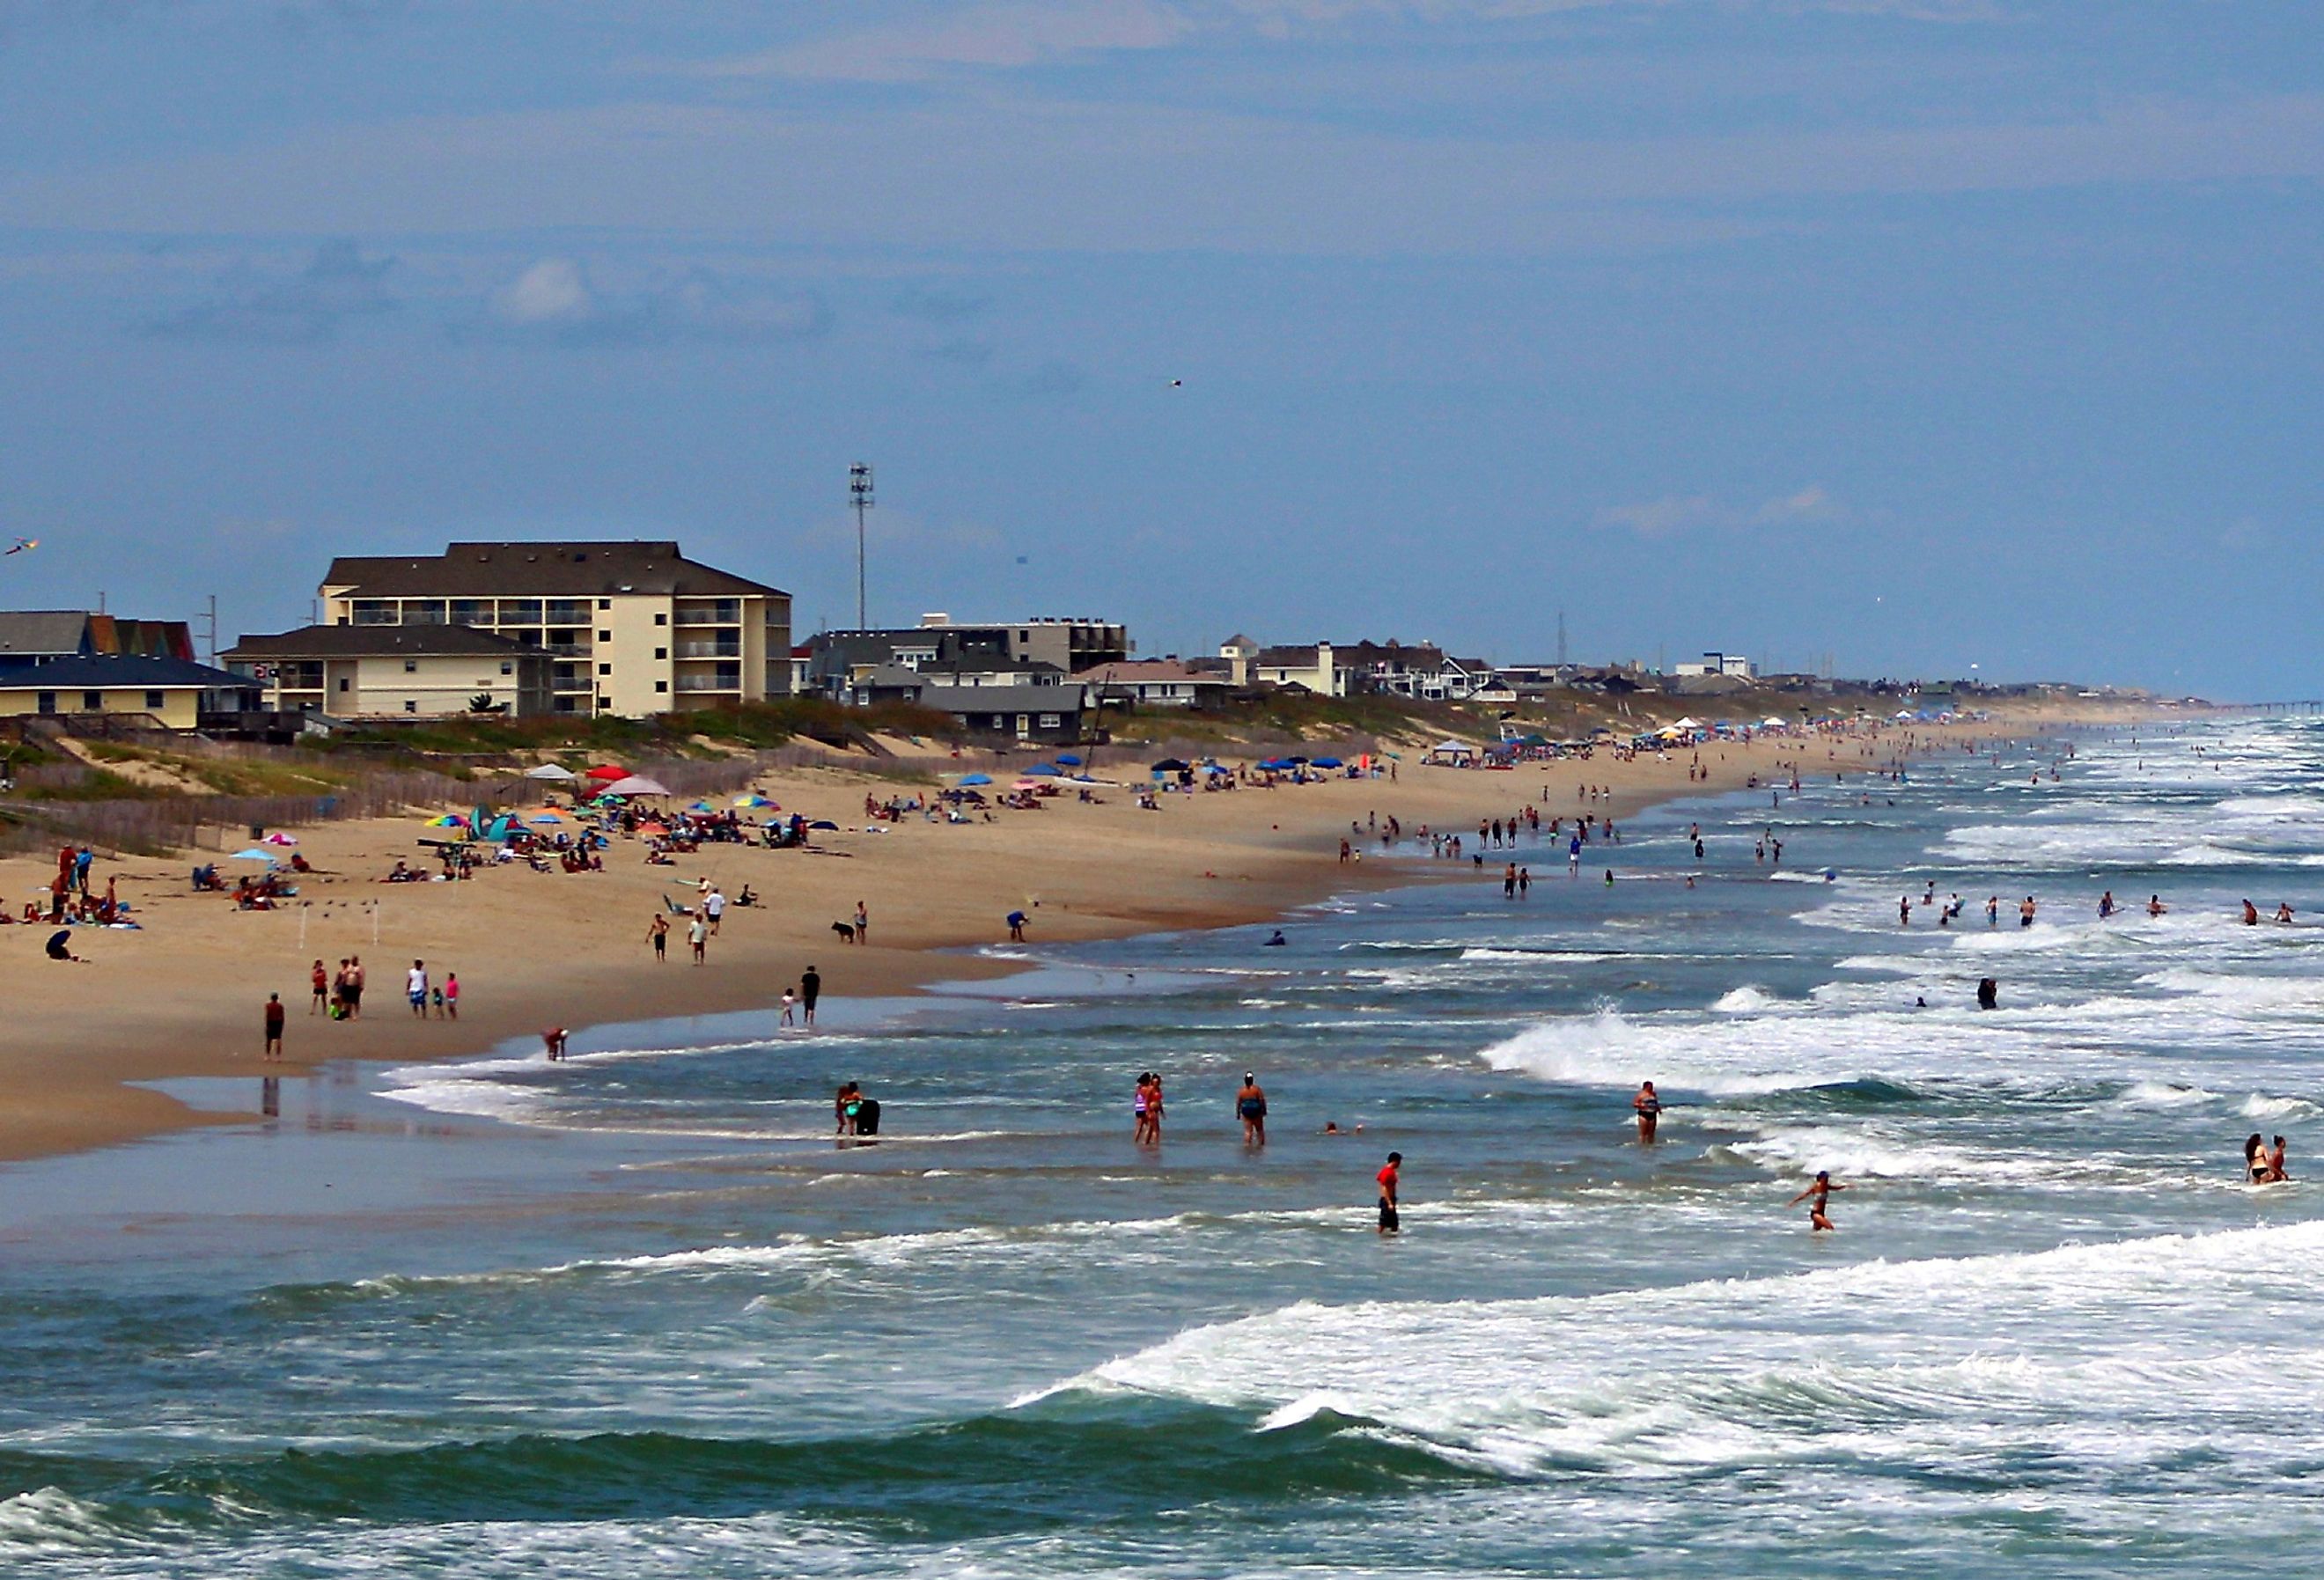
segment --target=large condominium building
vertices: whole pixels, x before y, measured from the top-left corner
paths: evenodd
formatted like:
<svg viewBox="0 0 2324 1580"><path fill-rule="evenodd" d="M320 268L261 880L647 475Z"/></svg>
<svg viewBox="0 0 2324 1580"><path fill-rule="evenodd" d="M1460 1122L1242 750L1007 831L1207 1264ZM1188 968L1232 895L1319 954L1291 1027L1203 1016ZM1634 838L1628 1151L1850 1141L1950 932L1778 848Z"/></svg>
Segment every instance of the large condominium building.
<svg viewBox="0 0 2324 1580"><path fill-rule="evenodd" d="M782 696L790 689L790 598L784 591L686 559L675 541L453 542L440 557L342 557L334 560L320 589L328 624L362 626L464 625L491 631L550 654L550 707L558 712L634 716Z"/></svg>

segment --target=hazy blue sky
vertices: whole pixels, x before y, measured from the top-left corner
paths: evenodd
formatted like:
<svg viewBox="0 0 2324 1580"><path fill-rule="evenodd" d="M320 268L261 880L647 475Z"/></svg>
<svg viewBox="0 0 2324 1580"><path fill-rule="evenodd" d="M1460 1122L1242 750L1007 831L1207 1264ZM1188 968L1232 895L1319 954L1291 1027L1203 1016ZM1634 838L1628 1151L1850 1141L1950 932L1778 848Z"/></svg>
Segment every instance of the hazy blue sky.
<svg viewBox="0 0 2324 1580"><path fill-rule="evenodd" d="M1830 651L1844 671L2073 675L2250 697L2324 693L2318 635L2324 277L2324 22L2314 1L1827 0L987 0L741 5L697 0L0 1L0 528L43 545L0 564L0 603L183 615L215 591L226 634L300 622L328 552L436 549L452 536L677 535L696 556L793 589L801 629L853 620L847 463L875 462L873 617L1095 612L1131 621L1148 651L1204 650L1238 627L1268 641L1427 637L1503 661L1548 655L1561 606L1582 658L1741 649L1793 666Z"/></svg>

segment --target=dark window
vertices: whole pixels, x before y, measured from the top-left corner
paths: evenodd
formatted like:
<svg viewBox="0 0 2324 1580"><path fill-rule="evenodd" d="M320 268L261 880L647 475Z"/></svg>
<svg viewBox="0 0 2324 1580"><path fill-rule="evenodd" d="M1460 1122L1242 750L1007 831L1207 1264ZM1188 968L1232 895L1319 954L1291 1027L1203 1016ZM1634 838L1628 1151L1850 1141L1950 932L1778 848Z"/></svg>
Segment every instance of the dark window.
<svg viewBox="0 0 2324 1580"><path fill-rule="evenodd" d="M597 641L602 642L612 642L613 633L609 630L600 629L597 633Z"/></svg>
<svg viewBox="0 0 2324 1580"><path fill-rule="evenodd" d="M499 670L500 674L503 676L510 676L513 674L513 662L509 661L503 661L500 663Z"/></svg>
<svg viewBox="0 0 2324 1580"><path fill-rule="evenodd" d="M609 663L600 663L598 667L598 673L602 676L611 676L613 665Z"/></svg>
<svg viewBox="0 0 2324 1580"><path fill-rule="evenodd" d="M667 647L657 647L654 651L654 658L658 661L666 660L669 654Z"/></svg>
<svg viewBox="0 0 2324 1580"><path fill-rule="evenodd" d="M602 598L598 600L597 605L600 610L610 610L612 606L611 600L607 598Z"/></svg>
<svg viewBox="0 0 2324 1580"><path fill-rule="evenodd" d="M403 710L407 713L417 713L417 704L416 699L406 698L403 703Z"/></svg>
<svg viewBox="0 0 2324 1580"><path fill-rule="evenodd" d="M654 625L659 626L666 626L669 619L668 613L657 613L654 617Z"/></svg>
<svg viewBox="0 0 2324 1580"><path fill-rule="evenodd" d="M408 673L417 673L417 660L408 659L403 661L403 672Z"/></svg>
<svg viewBox="0 0 2324 1580"><path fill-rule="evenodd" d="M669 682L665 680L657 680L654 684L656 693L667 693L669 689Z"/></svg>
<svg viewBox="0 0 2324 1580"><path fill-rule="evenodd" d="M337 683L337 688L339 692L346 693L351 690L351 679L347 677L341 677Z"/></svg>
<svg viewBox="0 0 2324 1580"><path fill-rule="evenodd" d="M145 693L144 705L148 710L161 710L165 705L164 694L158 690L150 690Z"/></svg>
<svg viewBox="0 0 2324 1580"><path fill-rule="evenodd" d="M91 690L83 692L83 707L85 711L102 711L104 705L103 695L101 691Z"/></svg>

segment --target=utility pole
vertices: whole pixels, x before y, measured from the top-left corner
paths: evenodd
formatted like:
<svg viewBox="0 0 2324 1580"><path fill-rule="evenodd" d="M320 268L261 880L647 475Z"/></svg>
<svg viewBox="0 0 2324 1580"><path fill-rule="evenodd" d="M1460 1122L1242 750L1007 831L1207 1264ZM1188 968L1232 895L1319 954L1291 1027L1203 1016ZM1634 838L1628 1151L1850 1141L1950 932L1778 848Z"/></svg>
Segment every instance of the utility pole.
<svg viewBox="0 0 2324 1580"><path fill-rule="evenodd" d="M1555 662L1560 669L1567 664L1568 655L1565 612L1561 608L1557 614Z"/></svg>
<svg viewBox="0 0 2324 1580"><path fill-rule="evenodd" d="M873 472L871 464L859 462L851 466L849 475L849 493L858 526L858 630L868 629L868 610L866 594L866 541L865 514L873 504Z"/></svg>

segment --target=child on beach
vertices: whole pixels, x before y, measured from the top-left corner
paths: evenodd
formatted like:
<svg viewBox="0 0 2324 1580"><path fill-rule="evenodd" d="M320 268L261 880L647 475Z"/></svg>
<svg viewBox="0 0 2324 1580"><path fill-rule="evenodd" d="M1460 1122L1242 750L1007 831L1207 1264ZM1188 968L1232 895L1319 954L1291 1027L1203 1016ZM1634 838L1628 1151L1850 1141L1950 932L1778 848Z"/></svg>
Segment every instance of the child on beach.
<svg viewBox="0 0 2324 1580"><path fill-rule="evenodd" d="M787 986L780 996L780 1026L788 1027L795 1025L795 1007L798 998L794 987Z"/></svg>

